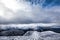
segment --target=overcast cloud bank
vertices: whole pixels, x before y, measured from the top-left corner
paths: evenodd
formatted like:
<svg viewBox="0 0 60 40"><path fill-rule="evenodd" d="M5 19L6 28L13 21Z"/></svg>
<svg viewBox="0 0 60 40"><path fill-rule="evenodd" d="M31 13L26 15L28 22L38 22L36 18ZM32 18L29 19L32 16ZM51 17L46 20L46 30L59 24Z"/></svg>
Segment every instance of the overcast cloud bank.
<svg viewBox="0 0 60 40"><path fill-rule="evenodd" d="M39 1L39 0L36 2L32 1L20 0L0 0L0 24L13 23L54 23L52 22L59 23L60 21L60 6L56 5L55 5L55 1L54 1L46 6L43 7L42 5L47 4L47 1L46 3L44 2L48 0L45 0L41 1L43 0ZM30 3L33 2L33 4ZM54 3L54 6L51 5L53 5ZM38 3L39 2L41 3ZM37 3L37 4L36 5L36 3Z"/></svg>

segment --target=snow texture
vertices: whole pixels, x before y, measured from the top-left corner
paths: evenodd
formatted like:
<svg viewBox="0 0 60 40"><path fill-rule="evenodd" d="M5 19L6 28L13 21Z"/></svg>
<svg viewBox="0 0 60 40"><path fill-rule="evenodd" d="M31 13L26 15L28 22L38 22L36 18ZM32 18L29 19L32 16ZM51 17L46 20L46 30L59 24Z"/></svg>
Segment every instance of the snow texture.
<svg viewBox="0 0 60 40"><path fill-rule="evenodd" d="M28 31L28 32L23 35L25 36L0 36L0 40L60 40L60 34L58 33L56 33L52 31L48 31L42 32L32 31Z"/></svg>

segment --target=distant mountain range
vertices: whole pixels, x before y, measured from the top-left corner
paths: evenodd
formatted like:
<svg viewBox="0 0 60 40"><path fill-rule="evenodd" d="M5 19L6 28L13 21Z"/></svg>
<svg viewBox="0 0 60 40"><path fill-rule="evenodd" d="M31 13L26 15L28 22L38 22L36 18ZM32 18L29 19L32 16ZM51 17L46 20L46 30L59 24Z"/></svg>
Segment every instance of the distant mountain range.
<svg viewBox="0 0 60 40"><path fill-rule="evenodd" d="M14 36L20 35L20 36L24 35L27 31L36 31L40 32L47 31L53 31L59 33L60 33L60 26L58 24L52 23L45 24L43 23L36 23L32 24L1 24L0 27L0 36L12 36L16 35Z"/></svg>

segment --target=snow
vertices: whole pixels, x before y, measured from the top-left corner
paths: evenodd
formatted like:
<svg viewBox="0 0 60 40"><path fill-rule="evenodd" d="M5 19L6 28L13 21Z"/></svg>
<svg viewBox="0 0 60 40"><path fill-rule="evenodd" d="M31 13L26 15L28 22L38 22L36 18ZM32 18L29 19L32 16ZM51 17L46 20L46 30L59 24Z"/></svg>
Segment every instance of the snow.
<svg viewBox="0 0 60 40"><path fill-rule="evenodd" d="M23 36L0 36L0 40L60 40L60 33L56 33L52 31L39 32L35 31L29 31ZM29 34L29 33L31 34L26 36L26 34Z"/></svg>

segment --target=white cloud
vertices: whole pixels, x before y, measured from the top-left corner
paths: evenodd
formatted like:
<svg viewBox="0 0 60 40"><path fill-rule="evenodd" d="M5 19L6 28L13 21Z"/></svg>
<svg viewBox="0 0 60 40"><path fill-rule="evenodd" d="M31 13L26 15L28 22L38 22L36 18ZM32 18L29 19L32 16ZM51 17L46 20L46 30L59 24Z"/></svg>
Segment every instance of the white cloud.
<svg viewBox="0 0 60 40"><path fill-rule="evenodd" d="M46 23L48 24L44 23L34 23L30 24L11 24L5 25L7 24L3 25L5 24L0 24L0 29L4 29L13 28L25 29L30 29L28 28L35 29L33 30L40 28L38 27L43 27L41 28L45 27L48 28L46 27L52 28L60 28L60 27L57 27L57 25L59 24L55 23ZM52 27L52 26L53 26L54 27ZM55 26L56 26L56 27L55 27Z"/></svg>
<svg viewBox="0 0 60 40"><path fill-rule="evenodd" d="M9 23L13 22L11 23L15 22L13 23L20 23L18 22L23 23L26 21L27 23L27 21L38 22L46 22L44 21L49 22L60 22L59 20L60 20L59 14L60 16L60 10L59 12L60 8L59 6L54 6L50 8L42 8L42 6L38 4L36 6L35 4L31 5L30 6L30 2L26 2L25 0L0 0L0 24L2 21L2 23L6 22L7 23L8 22ZM56 15L56 13L57 13L57 14Z"/></svg>
<svg viewBox="0 0 60 40"><path fill-rule="evenodd" d="M15 0L0 0L0 17L1 17L7 20L9 19L10 20L14 19L16 17L17 19L17 16L21 18L22 18L27 15L29 15L27 14L31 11L30 4L29 6L26 2L22 1L19 2Z"/></svg>

